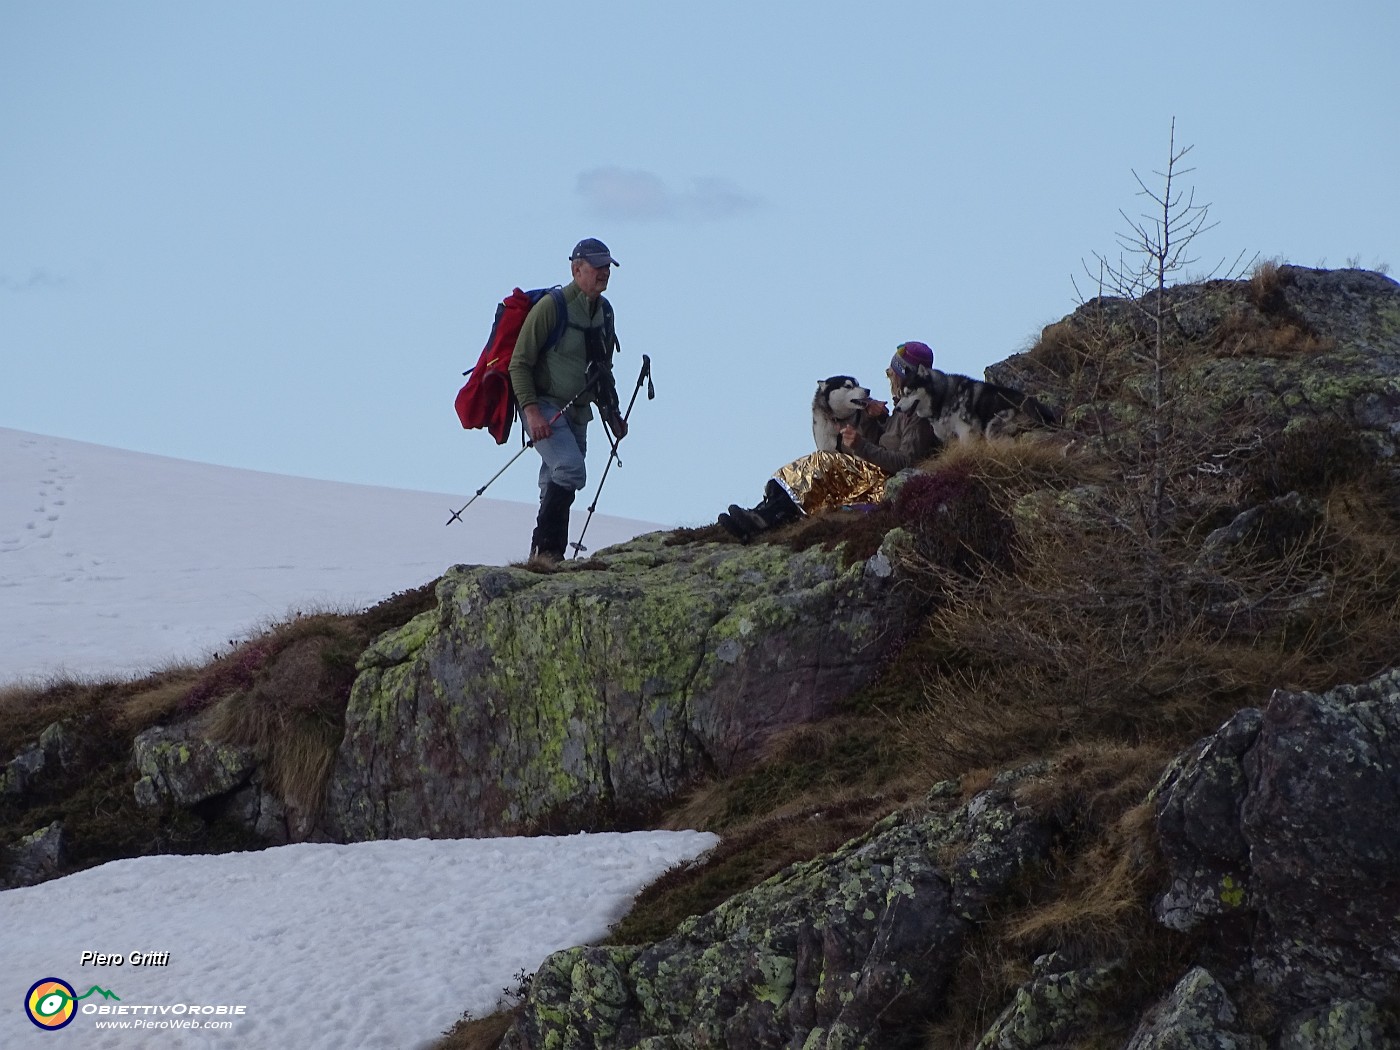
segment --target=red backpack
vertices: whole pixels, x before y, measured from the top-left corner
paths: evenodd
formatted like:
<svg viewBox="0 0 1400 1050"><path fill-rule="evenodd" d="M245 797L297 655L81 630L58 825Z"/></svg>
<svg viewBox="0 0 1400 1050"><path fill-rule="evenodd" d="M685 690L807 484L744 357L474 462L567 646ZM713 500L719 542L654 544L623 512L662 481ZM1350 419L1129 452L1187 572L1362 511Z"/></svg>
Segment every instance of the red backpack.
<svg viewBox="0 0 1400 1050"><path fill-rule="evenodd" d="M558 317L554 330L542 350L547 349L557 343L569 323L562 288L554 287L523 291L517 287L498 305L489 337L476 365L464 373L469 378L456 395L455 408L462 427L469 429L486 428L499 445L507 441L516 413L516 401L509 374L509 368L520 331L531 308L546 294L554 296Z"/></svg>

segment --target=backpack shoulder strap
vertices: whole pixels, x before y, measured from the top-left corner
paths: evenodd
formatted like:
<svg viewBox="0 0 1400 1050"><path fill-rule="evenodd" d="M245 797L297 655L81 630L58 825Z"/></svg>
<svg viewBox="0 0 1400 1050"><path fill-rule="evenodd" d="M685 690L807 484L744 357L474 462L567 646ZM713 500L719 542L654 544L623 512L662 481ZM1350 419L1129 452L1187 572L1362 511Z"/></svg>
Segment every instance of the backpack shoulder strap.
<svg viewBox="0 0 1400 1050"><path fill-rule="evenodd" d="M615 315L611 304L606 297L601 297L604 315L605 345L610 352L620 352L620 342L617 337L615 327Z"/></svg>
<svg viewBox="0 0 1400 1050"><path fill-rule="evenodd" d="M564 297L562 286L556 285L547 289L548 294L553 299L556 311L555 325L547 342L541 350L546 350L556 345L562 337L568 326L568 312Z"/></svg>

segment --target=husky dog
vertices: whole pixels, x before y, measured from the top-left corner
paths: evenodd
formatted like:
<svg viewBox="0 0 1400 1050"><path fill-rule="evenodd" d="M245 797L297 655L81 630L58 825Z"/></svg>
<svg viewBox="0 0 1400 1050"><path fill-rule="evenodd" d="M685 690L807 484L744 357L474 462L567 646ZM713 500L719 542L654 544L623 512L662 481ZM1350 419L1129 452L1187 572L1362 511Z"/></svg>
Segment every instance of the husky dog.
<svg viewBox="0 0 1400 1050"><path fill-rule="evenodd" d="M853 377L841 375L819 381L812 403L813 435L817 451L837 451L840 428L848 423L855 423L868 401L870 390L862 386Z"/></svg>
<svg viewBox="0 0 1400 1050"><path fill-rule="evenodd" d="M937 437L942 441L1011 436L1026 428L1056 425L1059 421L1056 413L1033 398L1017 390L964 376L922 367L905 378L901 406L929 420Z"/></svg>

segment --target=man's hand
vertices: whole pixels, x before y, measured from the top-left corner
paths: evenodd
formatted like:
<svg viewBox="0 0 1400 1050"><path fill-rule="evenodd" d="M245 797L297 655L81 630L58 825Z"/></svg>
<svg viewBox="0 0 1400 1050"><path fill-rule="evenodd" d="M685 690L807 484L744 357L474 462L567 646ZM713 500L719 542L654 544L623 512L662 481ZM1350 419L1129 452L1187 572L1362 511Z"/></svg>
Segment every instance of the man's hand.
<svg viewBox="0 0 1400 1050"><path fill-rule="evenodd" d="M853 425L847 424L840 429L839 436L841 445L848 449L854 449L856 444L860 439L860 435L857 429Z"/></svg>
<svg viewBox="0 0 1400 1050"><path fill-rule="evenodd" d="M549 438L552 433L552 428L537 403L525 406L522 411L526 428L532 441L540 441Z"/></svg>
<svg viewBox="0 0 1400 1050"><path fill-rule="evenodd" d="M876 419L882 418L888 415L888 402L871 398L868 399L864 408L865 413L870 417Z"/></svg>
<svg viewBox="0 0 1400 1050"><path fill-rule="evenodd" d="M607 421L608 426L614 436L616 441L619 442L625 437L628 432L628 425L626 419L617 415L612 415Z"/></svg>

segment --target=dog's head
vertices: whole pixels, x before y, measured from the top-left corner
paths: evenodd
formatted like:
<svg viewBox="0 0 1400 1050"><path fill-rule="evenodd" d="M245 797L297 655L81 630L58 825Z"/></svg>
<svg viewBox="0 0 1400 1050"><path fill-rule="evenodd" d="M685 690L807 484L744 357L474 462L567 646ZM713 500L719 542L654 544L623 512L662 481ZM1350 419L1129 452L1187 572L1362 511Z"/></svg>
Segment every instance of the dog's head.
<svg viewBox="0 0 1400 1050"><path fill-rule="evenodd" d="M833 418L842 420L854 417L866 404L869 398L870 390L861 385L852 376L835 376L819 381L813 403L814 410L829 413Z"/></svg>
<svg viewBox="0 0 1400 1050"><path fill-rule="evenodd" d="M947 377L945 373L921 366L908 372L900 384L898 403L901 410L910 411L925 419L931 419L943 413L947 398Z"/></svg>

